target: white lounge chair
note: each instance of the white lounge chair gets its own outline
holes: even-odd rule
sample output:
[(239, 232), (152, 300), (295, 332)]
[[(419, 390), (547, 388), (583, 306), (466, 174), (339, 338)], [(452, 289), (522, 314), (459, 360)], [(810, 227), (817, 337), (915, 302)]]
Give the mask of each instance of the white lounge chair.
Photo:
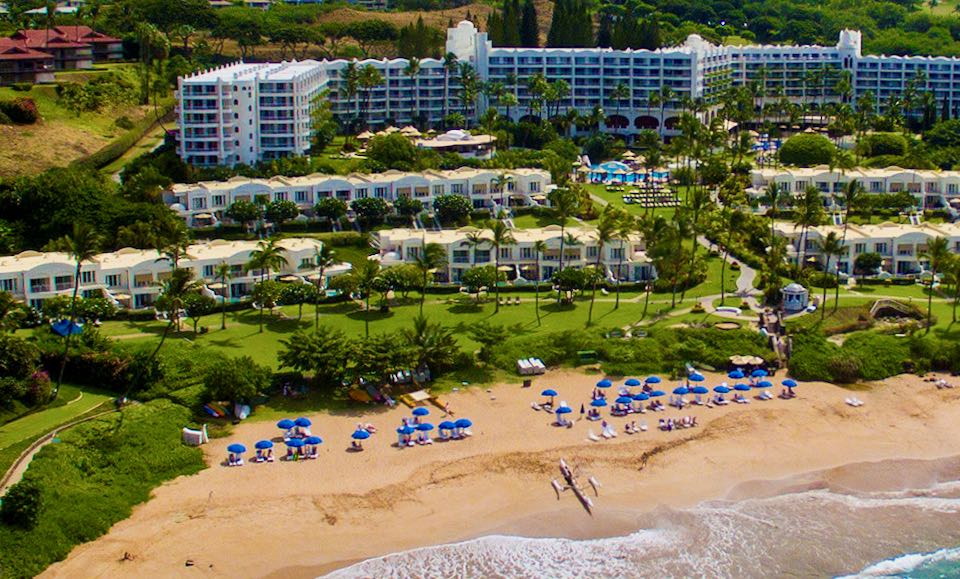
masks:
[(644, 421), (645, 422), (641, 422), (639, 426), (639, 430), (642, 432), (646, 432), (648, 430), (648, 426), (646, 422)]
[(588, 436), (589, 440), (594, 441), (600, 441), (601, 439), (595, 434), (594, 434), (592, 430), (588, 431)]
[(542, 408), (542, 406), (536, 403), (532, 402), (531, 404), (531, 408), (536, 411), (540, 411)]

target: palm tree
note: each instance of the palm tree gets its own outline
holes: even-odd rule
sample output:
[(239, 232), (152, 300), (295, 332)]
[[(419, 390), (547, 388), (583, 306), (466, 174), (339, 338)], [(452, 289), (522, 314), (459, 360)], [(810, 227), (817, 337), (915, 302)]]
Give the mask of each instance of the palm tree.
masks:
[[(288, 265), (289, 261), (284, 255), (284, 248), (278, 245), (278, 241), (275, 237), (268, 240), (262, 240), (258, 243), (257, 248), (251, 251), (246, 267), (247, 271), (260, 270), (261, 283), (266, 280), (271, 270), (279, 270)], [(259, 332), (263, 333), (263, 304), (258, 304), (259, 308)]]
[(420, 307), (420, 315), (423, 316), (423, 309), (425, 301), (425, 295), (429, 280), (430, 275), (445, 264), (447, 260), (446, 251), (442, 245), (435, 243), (423, 243), (422, 251), (417, 254), (414, 264), (416, 268), (420, 271), (422, 277)]
[(743, 206), (745, 202), (742, 193), (738, 192), (726, 200), (723, 211), (726, 218), (727, 234), (723, 250), (723, 258), (721, 262), (721, 274), (720, 278), (721, 288), (721, 305), (725, 304), (726, 290), (725, 280), (726, 268), (729, 255), (729, 249), (732, 242), (733, 233), (739, 221), (739, 208)]
[(622, 212), (617, 231), (616, 236), (620, 243), (620, 247), (616, 281), (616, 299), (614, 309), (618, 309), (620, 300), (621, 286), (622, 268), (625, 255), (625, 242), (629, 241), (631, 235), (636, 227), (636, 223), (632, 217), (626, 212)]
[[(864, 191), (858, 180), (852, 180), (846, 184), (840, 195), (841, 200), (846, 211), (841, 239), (841, 245), (845, 247), (849, 220), (853, 208), (857, 206), (863, 197)], [(837, 283), (834, 308), (835, 312), (838, 306), (840, 272), (838, 266), (837, 271)], [(850, 264), (851, 269), (853, 264)]]
[(770, 223), (771, 235), (775, 235), (775, 219), (777, 215), (782, 198), (787, 192), (784, 187), (775, 182), (771, 182), (767, 188), (763, 200), (769, 207), (767, 215), (770, 217)]
[(365, 301), (364, 324), (365, 322), (365, 336), (369, 338), (369, 306), (370, 296), (374, 289), (380, 277), (380, 263), (374, 260), (363, 260), (355, 266), (352, 274), (356, 283), (356, 287), (361, 293)]
[(513, 176), (504, 172), (501, 172), (493, 179), (491, 184), (493, 187), (494, 191), (499, 191), (500, 195), (500, 207), (504, 208), (504, 193), (509, 187), (509, 186), (514, 180)]
[(359, 72), (358, 83), (360, 88), (364, 94), (364, 120), (369, 111), (370, 102), (372, 90), (384, 84), (384, 76), (375, 66), (369, 64), (361, 68)]
[(171, 272), (171, 276), (164, 281), (159, 294), (164, 308), (168, 313), (169, 321), (162, 334), (161, 339), (153, 353), (151, 359), (155, 358), (159, 352), (169, 332), (174, 326), (179, 324), (179, 312), (185, 308), (185, 298), (189, 294), (200, 290), (201, 283), (193, 279), (193, 273), (191, 269), (176, 268)]
[(321, 293), (324, 288), (325, 282), (325, 271), (336, 263), (335, 252), (325, 244), (315, 250), (314, 255), (314, 260), (318, 270), (317, 277), (317, 282), (318, 292), (315, 301), (315, 329), (319, 327), (319, 308)]
[(84, 262), (92, 261), (96, 254), (96, 249), (100, 240), (99, 236), (91, 226), (84, 222), (75, 222), (72, 234), (63, 237), (57, 242), (58, 248), (65, 252), (75, 262), (74, 279), (74, 285), (72, 294), (69, 323), (64, 341), (64, 349), (61, 364), (53, 394), (54, 400), (58, 394), (62, 383), (74, 326), (76, 319), (76, 311), (77, 299), (81, 282), (81, 269)]
[[(695, 187), (691, 195), (689, 202), (692, 213), (691, 230), (691, 240), (692, 244), (691, 253), (689, 264), (689, 276), (692, 278), (695, 272), (696, 256), (698, 245), (697, 240), (699, 220), (702, 213), (710, 202), (710, 194), (705, 188), (699, 187)], [(685, 292), (688, 284), (684, 284), (681, 294), (681, 303), (685, 298)]]
[(449, 92), (449, 86), (450, 74), (458, 69), (458, 58), (454, 53), (449, 52), (444, 55), (443, 61), (444, 77), (444, 84), (443, 113), (444, 123), (448, 114)]
[(540, 264), (541, 257), (547, 249), (547, 243), (543, 240), (536, 240), (533, 245), (533, 249), (535, 253), (535, 268), (536, 272), (535, 293), (535, 311), (536, 313), (538, 326), (541, 326), (541, 320), (539, 312), (539, 286), (542, 278)]
[(830, 262), (833, 256), (839, 256), (844, 248), (836, 232), (832, 231), (818, 244), (820, 253), (824, 256), (825, 260), (822, 283), (823, 287), (823, 294), (821, 306), (821, 320), (825, 318), (827, 286), (826, 280), (829, 273)]
[(216, 265), (214, 270), (215, 276), (220, 282), (223, 287), (221, 319), (221, 330), (226, 330), (225, 319), (228, 291), (228, 283), (231, 277), (232, 270), (230, 265), (225, 262), (221, 262)]
[(938, 273), (943, 270), (948, 263), (951, 257), (948, 238), (938, 236), (930, 241), (925, 251), (920, 254), (920, 257), (928, 260), (931, 274), (930, 283), (928, 290), (927, 325), (925, 333), (929, 334), (932, 316), (932, 307), (933, 287)]
[(960, 303), (960, 256), (954, 255), (949, 261), (949, 266), (953, 280), (954, 290), (954, 297), (952, 311), (952, 323), (956, 323), (957, 319), (957, 308)]
[(579, 208), (579, 196), (572, 188), (564, 188), (562, 189), (555, 189), (550, 195), (550, 203), (555, 217), (559, 223), (561, 229), (560, 240), (559, 272), (563, 271), (565, 235), (565, 229), (568, 221), (576, 212)]
[(506, 117), (512, 121), (511, 112), (512, 108), (518, 106), (519, 102), (517, 98), (515, 93), (511, 92), (506, 92), (500, 99), (500, 105), (505, 107), (506, 113)]
[(630, 99), (631, 93), (629, 86), (622, 82), (621, 82), (610, 92), (610, 98), (616, 102), (616, 114), (619, 115), (622, 101)]
[(592, 314), (595, 301), (596, 289), (598, 280), (601, 276), (601, 265), (604, 248), (613, 241), (620, 227), (621, 218), (620, 211), (609, 205), (600, 216), (597, 225), (596, 236), (597, 246), (597, 254), (594, 266), (595, 270), (592, 282), (592, 290), (590, 306), (588, 312), (588, 317), (587, 326), (592, 325)]
[(404, 69), (404, 74), (410, 78), (414, 83), (415, 113), (411, 114), (411, 118), (416, 125), (417, 122), (417, 115), (419, 115), (420, 109), (419, 86), (419, 75), (421, 67), (419, 58), (415, 57), (411, 57), (408, 62), (408, 64)]
[(797, 205), (799, 212), (795, 220), (795, 224), (801, 227), (800, 244), (798, 262), (798, 269), (802, 270), (804, 263), (806, 243), (806, 239), (809, 233), (809, 228), (814, 227), (819, 225), (823, 216), (823, 205), (820, 191), (815, 186), (811, 186), (806, 189), (804, 194), (800, 199)]
[(491, 236), (491, 245), (494, 251), (495, 259), (495, 265), (497, 272), (497, 282), (495, 285), (495, 289), (497, 301), (495, 307), (495, 313), (499, 313), (500, 301), (500, 286), (499, 282), (500, 262), (500, 248), (515, 244), (516, 240), (513, 236), (511, 230), (504, 221), (497, 219), (490, 226)]
[(353, 61), (348, 63), (344, 68), (340, 70), (341, 83), (340, 94), (348, 99), (354, 99), (354, 113), (355, 117), (359, 116), (360, 103), (359, 99), (360, 77), (360, 72), (357, 66), (357, 62)]

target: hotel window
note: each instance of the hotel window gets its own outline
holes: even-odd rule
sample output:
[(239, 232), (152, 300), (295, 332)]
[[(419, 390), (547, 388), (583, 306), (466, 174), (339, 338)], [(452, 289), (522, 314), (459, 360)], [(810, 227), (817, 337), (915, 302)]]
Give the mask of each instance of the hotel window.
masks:
[(500, 258), (503, 259), (511, 259), (512, 255), (512, 248), (500, 248)]
[(854, 245), (854, 249), (855, 253), (860, 254), (866, 252), (866, 244), (864, 243), (857, 243)]
[(199, 197), (192, 200), (193, 205), (192, 209), (206, 209), (206, 198)]
[(118, 274), (113, 274), (111, 275), (107, 275), (105, 279), (107, 287), (116, 287), (121, 285), (121, 276)]
[(590, 258), (594, 259), (598, 256), (599, 248), (598, 246), (591, 246), (587, 247), (587, 257)]
[(433, 195), (436, 196), (440, 196), (444, 194), (444, 186), (442, 185), (434, 185), (433, 188)]
[(288, 198), (288, 193), (286, 192), (277, 192), (274, 196), (274, 200), (277, 201), (286, 201)]
[(535, 193), (540, 191), (540, 182), (538, 181), (531, 181), (529, 184), (529, 188), (530, 192), (534, 192)]
[(387, 187), (375, 187), (374, 191), (376, 199), (377, 198), (385, 198), (387, 195)]
[(528, 247), (524, 247), (520, 249), (520, 253), (521, 259), (531, 259), (534, 257), (532, 248)]
[(225, 205), (225, 195), (213, 195), (212, 198), (212, 206), (217, 207), (221, 207)]
[(416, 260), (419, 254), (419, 247), (414, 246), (410, 246), (406, 248), (406, 259), (411, 261)]
[(82, 271), (81, 274), (81, 283), (85, 284), (89, 284), (96, 283), (96, 271)]
[(358, 188), (354, 190), (354, 197), (358, 199), (366, 198), (368, 194), (368, 192), (366, 188)]
[(17, 292), (17, 279), (4, 279), (0, 281), (0, 290), (10, 292)]
[(298, 203), (306, 203), (308, 200), (308, 191), (295, 191), (295, 201)]
[(212, 265), (204, 265), (203, 268), (203, 277), (208, 278), (209, 278), (213, 277), (214, 273), (214, 266)]
[(611, 259), (618, 260), (623, 259), (623, 252), (624, 252), (623, 248), (612, 248), (610, 251)]
[(883, 242), (878, 242), (880, 243), (875, 243), (874, 248), (875, 248), (875, 252), (880, 254), (884, 254), (888, 253), (887, 247), (887, 243)]
[(490, 261), (490, 250), (475, 250), (474, 255), (474, 259), (476, 263), (486, 263)]
[(315, 261), (311, 258), (301, 258), (299, 269), (302, 270), (313, 269), (316, 265)]
[(463, 192), (463, 185), (458, 183), (454, 184), (451, 184), (451, 194), (462, 194)]

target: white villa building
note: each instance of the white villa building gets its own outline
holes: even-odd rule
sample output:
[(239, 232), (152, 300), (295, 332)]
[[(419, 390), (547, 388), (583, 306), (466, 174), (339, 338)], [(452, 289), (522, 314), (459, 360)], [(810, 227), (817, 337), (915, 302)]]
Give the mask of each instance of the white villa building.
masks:
[[(544, 204), (548, 192), (553, 189), (549, 172), (537, 169), (491, 170), (462, 167), (451, 171), (428, 171), (417, 173), (391, 171), (375, 174), (351, 174), (345, 176), (318, 174), (301, 177), (275, 177), (268, 179), (253, 179), (236, 177), (220, 182), (202, 182), (194, 184), (176, 184), (164, 195), (167, 204), (183, 216), (189, 226), (209, 225), (223, 219), (223, 214), (232, 203), (239, 200), (254, 201), (259, 198), (265, 201), (289, 200), (296, 202), (304, 214), (311, 215), (317, 202), (326, 197), (335, 197), (349, 204), (354, 200), (369, 197), (382, 198), (391, 203), (400, 197), (419, 199), (428, 209), (436, 197), (442, 195), (461, 195), (471, 200), (474, 208)], [(500, 185), (505, 180), (505, 188)]]
[[(469, 236), (479, 233), (481, 239), (490, 239), (491, 231), (468, 227), (453, 230), (428, 231), (411, 229), (393, 229), (377, 231), (374, 235), (373, 244), (379, 251), (374, 257), (385, 267), (414, 262), (425, 243), (437, 243), (445, 249), (448, 263), (435, 274), (437, 283), (459, 283), (464, 272), (475, 267), (495, 264), (494, 249), (488, 243), (472, 244)], [(600, 248), (596, 240), (596, 230), (590, 227), (567, 227), (565, 233), (578, 238), (579, 244), (572, 246), (566, 242), (564, 248), (564, 267), (582, 268), (596, 263), (598, 252), (607, 279), (635, 282), (655, 279), (656, 273), (646, 254), (644, 242), (639, 234), (631, 235), (628, 240), (611, 242)], [(541, 228), (512, 230), (512, 234), (516, 241), (513, 245), (500, 248), (500, 265), (509, 267), (508, 278), (518, 283), (535, 281), (537, 257), (534, 247), (535, 241), (544, 241), (548, 249), (540, 257), (540, 281), (549, 280), (559, 267), (561, 228), (554, 225)]]
[[(114, 252), (101, 254), (81, 266), (80, 293), (86, 297), (106, 297), (122, 308), (139, 309), (151, 307), (160, 292), (162, 281), (170, 276), (172, 267), (156, 250), (142, 250), (125, 248)], [(256, 241), (232, 241), (215, 240), (190, 246), (179, 266), (192, 270), (195, 279), (202, 280), (205, 286), (203, 291), (212, 297), (225, 295), (229, 300), (249, 296), (254, 284), (261, 279), (261, 271), (244, 269), (251, 253), (258, 246)], [(59, 295), (71, 295), (74, 287), (75, 262), (65, 253), (26, 251), (16, 255), (0, 257), (0, 290), (12, 293), (15, 297), (40, 310), (44, 300)], [(282, 270), (269, 272), (269, 276), (293, 283), (319, 282), (314, 253), (322, 247), (322, 241), (310, 238), (288, 238), (278, 242), (288, 263)], [(215, 275), (216, 266), (222, 263), (230, 264), (231, 274), (226, 289)], [(325, 280), (350, 270), (350, 264), (339, 264), (324, 271)]]
[[(690, 35), (682, 45), (654, 50), (615, 50), (608, 48), (497, 48), (471, 23), (466, 20), (448, 30), (445, 51), (473, 68), (480, 82), (499, 82), (520, 101), (509, 113), (517, 120), (527, 113), (531, 99), (526, 80), (539, 73), (549, 81), (566, 80), (571, 93), (558, 104), (561, 111), (573, 108), (586, 115), (597, 106), (608, 112), (605, 129), (629, 137), (646, 128), (669, 134), (677, 121), (685, 99), (703, 99), (709, 106), (727, 86), (763, 82), (769, 102), (779, 98), (777, 92), (794, 101), (837, 102), (841, 98), (832, 87), (843, 72), (850, 75), (852, 92), (849, 101), (854, 107), (859, 97), (870, 91), (880, 108), (915, 82), (917, 90), (932, 92), (939, 107), (945, 105), (953, 119), (960, 114), (960, 58), (943, 57), (863, 55), (860, 31), (842, 30), (836, 46), (714, 46), (697, 35)], [(406, 75), (407, 59), (385, 59), (312, 61), (268, 64), (232, 64), (179, 79), (180, 155), (189, 162), (204, 165), (245, 163), (287, 155), (305, 154), (308, 148), (309, 109), (316, 95), (328, 89), (334, 112), (341, 120), (357, 119), (373, 127), (412, 124), (439, 124), (450, 111), (476, 117), (493, 105), (505, 114), (505, 108), (481, 95), (474, 105), (460, 103), (459, 72), (446, 70), (441, 59), (422, 58), (417, 76)], [(385, 83), (363, 94), (346, 94), (341, 73), (352, 61), (359, 67), (371, 65), (383, 75)], [(662, 107), (651, 107), (649, 96), (664, 87), (670, 87), (672, 95)], [(630, 96), (620, 101), (612, 99), (613, 90), (622, 83), (629, 88)], [(822, 86), (809, 82), (809, 74), (823, 71), (827, 80)]]
[[(930, 238), (947, 237), (951, 252), (960, 254), (960, 224), (930, 224), (910, 225), (885, 223), (877, 225), (848, 225), (845, 243), (846, 253), (838, 259), (832, 256), (829, 271), (852, 274), (855, 261), (858, 255), (866, 253), (878, 253), (883, 261), (880, 272), (895, 276), (915, 276), (926, 270), (928, 263), (920, 256), (925, 252)], [(843, 227), (830, 225), (811, 228), (803, 235), (805, 248), (801, 253), (801, 228), (787, 222), (776, 222), (775, 232), (788, 240), (788, 259), (792, 261), (814, 257), (820, 264), (825, 261), (818, 249), (824, 238), (834, 231), (839, 238), (843, 233)]]
[(960, 171), (918, 170), (895, 167), (879, 168), (858, 168), (845, 171), (832, 170), (826, 165), (809, 168), (770, 168), (754, 169), (751, 173), (751, 184), (746, 193), (761, 198), (771, 184), (776, 183), (784, 191), (793, 196), (801, 196), (808, 187), (816, 187), (825, 197), (828, 204), (832, 205), (834, 194), (842, 192), (847, 183), (857, 180), (867, 193), (889, 193), (908, 192), (916, 198), (918, 208), (943, 208), (956, 212), (960, 207)]

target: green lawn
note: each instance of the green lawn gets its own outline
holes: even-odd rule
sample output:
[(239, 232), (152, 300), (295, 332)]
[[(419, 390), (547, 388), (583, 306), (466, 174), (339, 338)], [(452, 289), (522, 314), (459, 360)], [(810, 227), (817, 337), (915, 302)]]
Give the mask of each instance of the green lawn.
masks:
[[(607, 192), (604, 185), (586, 184), (585, 187), (587, 191), (599, 198), (603, 199), (612, 205), (626, 210), (630, 214), (638, 216), (653, 213), (657, 215), (661, 215), (668, 219), (671, 218), (676, 209), (672, 208), (666, 208), (646, 209), (639, 205), (623, 203), (622, 197), (627, 192)], [(683, 203), (684, 196), (682, 191), (675, 191)], [(628, 192), (631, 188), (630, 186), (626, 186)]]
[[(111, 175), (118, 173), (130, 162), (144, 154), (148, 153), (164, 141), (165, 134), (164, 127), (157, 125), (149, 131), (132, 147), (128, 151), (111, 163), (100, 169), (104, 174)], [(168, 125), (167, 128), (174, 128)]]
[[(77, 401), (39, 411), (0, 426), (0, 450), (27, 439), (36, 437), (87, 412), (99, 404), (109, 401), (113, 396), (84, 390), (82, 398)], [(78, 396), (82, 390), (68, 385), (61, 388), (61, 396), (63, 400), (69, 402)]]

